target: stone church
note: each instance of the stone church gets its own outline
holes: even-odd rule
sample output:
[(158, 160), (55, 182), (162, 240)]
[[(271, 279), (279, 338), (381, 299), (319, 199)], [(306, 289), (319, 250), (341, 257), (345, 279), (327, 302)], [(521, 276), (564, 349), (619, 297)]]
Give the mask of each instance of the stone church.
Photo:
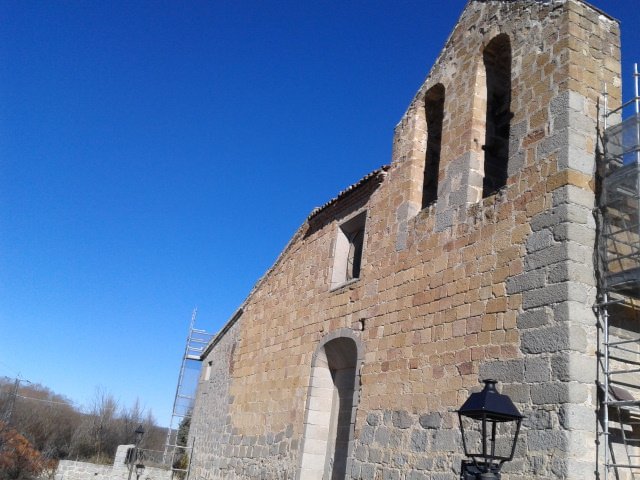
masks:
[(597, 364), (595, 242), (595, 169), (598, 150), (598, 104), (606, 84), (610, 107), (621, 103), (620, 40), (618, 21), (582, 0), (469, 0), (436, 62), (394, 131), (391, 163), (372, 172), (311, 213), (270, 268), (202, 354), (202, 371), (191, 422), (191, 479), (318, 479), (453, 480), (459, 478), (463, 453), (457, 411), (484, 378), (497, 379), (499, 391), (510, 396), (525, 417), (513, 460), (504, 464), (501, 477), (509, 480), (592, 479), (596, 468)]

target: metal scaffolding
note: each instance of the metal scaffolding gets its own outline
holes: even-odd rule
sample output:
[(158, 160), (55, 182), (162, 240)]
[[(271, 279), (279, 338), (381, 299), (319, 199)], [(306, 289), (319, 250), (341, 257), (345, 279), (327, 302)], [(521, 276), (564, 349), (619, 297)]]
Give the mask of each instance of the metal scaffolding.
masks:
[(204, 330), (194, 328), (197, 315), (197, 308), (192, 313), (185, 349), (182, 359), (178, 381), (173, 406), (171, 422), (167, 432), (164, 454), (164, 463), (172, 468), (172, 477), (188, 480), (191, 460), (194, 444), (187, 445), (187, 438), (182, 438), (189, 427), (193, 409), (200, 370), (201, 355), (211, 340), (213, 336)]
[[(638, 72), (636, 64), (634, 73), (635, 83), (635, 98), (616, 109), (608, 111), (606, 91), (604, 97), (603, 127), (601, 130), (602, 152), (598, 159), (597, 172), (598, 207), (596, 213), (598, 221), (597, 275), (599, 292), (596, 310), (598, 317), (598, 367), (597, 377), (599, 401), (598, 410), (598, 462), (595, 477), (640, 480), (640, 97), (638, 93)], [(621, 118), (626, 109), (635, 105), (635, 114), (610, 126), (611, 120)]]

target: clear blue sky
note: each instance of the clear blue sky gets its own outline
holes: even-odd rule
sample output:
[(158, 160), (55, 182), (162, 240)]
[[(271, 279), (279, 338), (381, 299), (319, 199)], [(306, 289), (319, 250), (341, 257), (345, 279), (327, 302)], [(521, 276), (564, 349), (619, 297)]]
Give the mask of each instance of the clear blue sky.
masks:
[[(199, 307), (199, 327), (216, 332), (233, 313), (312, 209), (326, 201), (370, 171), (390, 161), (393, 128), (427, 74), (464, 5), (464, 0), (336, 1), (89, 1), (41, 2), (0, 0), (0, 374), (42, 383), (81, 404), (87, 404), (98, 386), (128, 405), (137, 397), (164, 425), (168, 423), (191, 310)], [(623, 20), (625, 84), (630, 87), (631, 62), (640, 60), (640, 15), (637, 0), (593, 0), (594, 4)]]

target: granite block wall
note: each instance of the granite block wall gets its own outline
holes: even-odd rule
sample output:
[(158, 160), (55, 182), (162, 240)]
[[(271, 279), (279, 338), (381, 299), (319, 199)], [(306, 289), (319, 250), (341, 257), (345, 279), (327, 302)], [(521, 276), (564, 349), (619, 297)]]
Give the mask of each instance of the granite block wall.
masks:
[[(117, 450), (113, 465), (102, 465), (79, 461), (65, 460), (60, 461), (54, 477), (55, 480), (128, 480), (129, 476), (129, 471), (128, 466), (125, 462), (127, 452), (134, 445), (120, 445)], [(150, 480), (172, 480), (172, 473), (170, 469), (166, 469), (147, 466), (144, 471), (144, 475), (142, 478)], [(136, 478), (135, 472), (133, 472), (132, 478)]]

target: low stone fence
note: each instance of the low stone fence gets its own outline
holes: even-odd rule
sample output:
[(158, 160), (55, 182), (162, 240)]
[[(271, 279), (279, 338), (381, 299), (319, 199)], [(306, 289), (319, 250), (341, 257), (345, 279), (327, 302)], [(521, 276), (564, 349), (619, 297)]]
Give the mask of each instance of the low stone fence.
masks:
[(115, 473), (112, 465), (99, 465), (86, 462), (64, 460), (60, 460), (55, 476), (55, 480), (79, 480), (84, 479), (107, 480), (115, 479), (121, 477), (113, 475)]
[[(129, 467), (126, 463), (126, 456), (128, 449), (135, 447), (132, 445), (121, 445), (118, 448), (113, 465), (101, 465), (85, 462), (65, 460), (60, 460), (55, 476), (55, 480), (128, 480), (129, 476)], [(143, 474), (139, 480), (171, 480), (172, 473), (170, 469), (146, 466)], [(131, 475), (132, 480), (136, 479), (135, 469)]]

